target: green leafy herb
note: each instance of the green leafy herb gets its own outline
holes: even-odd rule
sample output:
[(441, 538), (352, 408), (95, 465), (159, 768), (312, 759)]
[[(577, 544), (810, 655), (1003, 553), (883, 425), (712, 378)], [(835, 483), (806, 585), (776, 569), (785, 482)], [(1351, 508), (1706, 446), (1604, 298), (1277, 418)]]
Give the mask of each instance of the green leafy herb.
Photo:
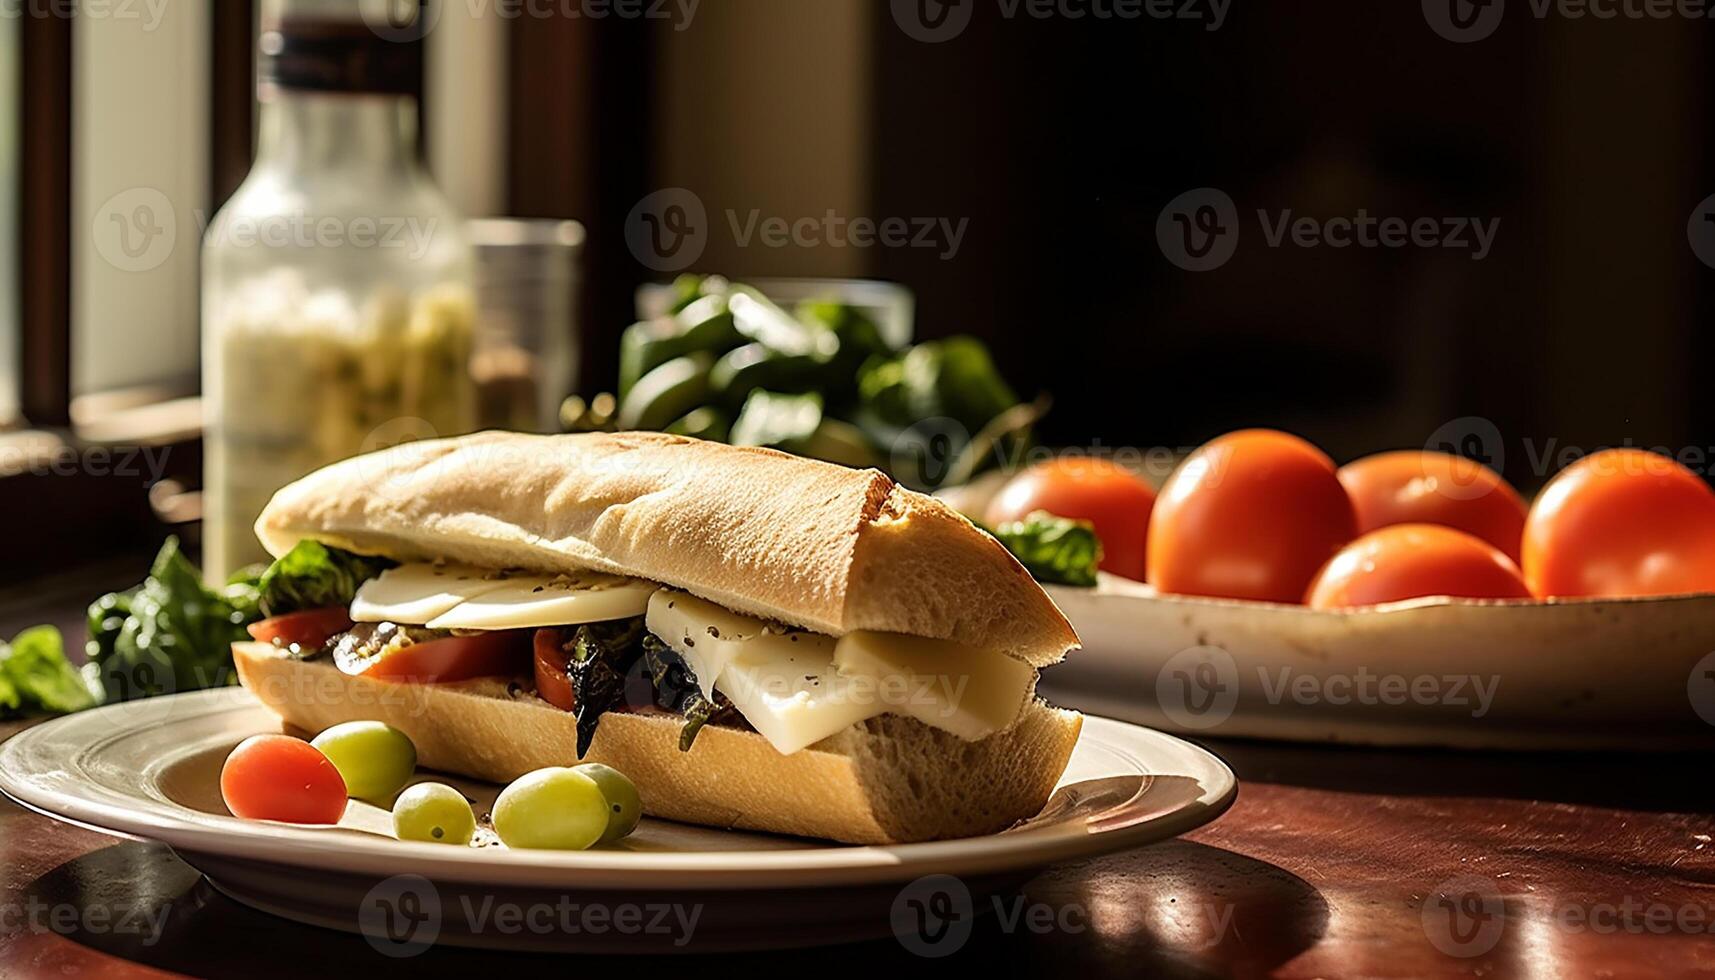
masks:
[[(873, 356), (862, 367), (859, 378), (859, 407), (855, 419), (877, 445), (893, 447), (894, 478), (919, 489), (934, 489), (957, 475), (967, 476), (981, 468), (960, 459), (976, 436), (998, 417), (1019, 403), (1016, 395), (999, 374), (985, 345), (972, 337), (955, 337), (920, 344), (895, 357)], [(1015, 444), (1027, 439), (1028, 432), (1017, 432), (1005, 441)]]
[(0, 719), (11, 717), (22, 705), (21, 696), (15, 685), (2, 673), (0, 673)]
[(822, 398), (816, 394), (784, 394), (757, 389), (751, 392), (732, 427), (731, 436), (734, 445), (771, 447), (794, 451), (811, 438), (823, 420)]
[(11, 702), (11, 708), (28, 707), (54, 713), (69, 713), (95, 706), (100, 699), (67, 658), (61, 632), (53, 626), (38, 626), (21, 632), (8, 647), (0, 647), (0, 672), (13, 693), (10, 698), (0, 689), (0, 705)]
[(260, 616), (269, 617), (309, 609), (349, 605), (361, 585), (397, 564), (390, 559), (359, 555), (310, 540), (304, 540), (274, 562), (256, 579), (257, 605)]
[(98, 682), (110, 701), (226, 685), (233, 681), (230, 643), (249, 639), (244, 627), (257, 616), (257, 589), (252, 583), (236, 583), (217, 590), (205, 586), (196, 567), (183, 555), (176, 538), (169, 538), (158, 554), (145, 581), (134, 589), (101, 597), (88, 608), (87, 676)]
[(1038, 581), (1084, 587), (1097, 585), (1096, 571), (1101, 557), (1100, 543), (1090, 522), (1059, 517), (1043, 511), (1030, 513), (1023, 521), (1002, 524), (991, 531)]

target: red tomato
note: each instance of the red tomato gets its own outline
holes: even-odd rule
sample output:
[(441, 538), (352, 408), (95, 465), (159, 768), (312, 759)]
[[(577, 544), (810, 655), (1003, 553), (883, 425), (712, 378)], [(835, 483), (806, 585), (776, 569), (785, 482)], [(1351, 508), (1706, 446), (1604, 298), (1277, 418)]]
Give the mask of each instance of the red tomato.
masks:
[(352, 624), (346, 609), (341, 606), (302, 611), (268, 618), (249, 625), (246, 629), (256, 641), (273, 643), (277, 646), (297, 646), (305, 648), (319, 648), (332, 636), (350, 629)]
[(537, 692), (542, 699), (563, 710), (570, 711), (574, 710), (576, 703), (575, 693), (567, 673), (567, 655), (562, 646), (564, 632), (558, 629), (546, 628), (537, 630), (534, 637), (534, 668)]
[(985, 516), (991, 526), (1022, 519), (1040, 509), (1062, 517), (1091, 521), (1102, 548), (1100, 569), (1140, 581), (1144, 579), (1147, 532), (1156, 494), (1146, 481), (1111, 461), (1092, 458), (1068, 457), (1033, 465), (1010, 480), (990, 504)]
[(1352, 504), (1336, 476), (1333, 462), (1314, 446), (1295, 436), (1271, 430), (1244, 430), (1218, 437), (1186, 458), (1164, 484), (1151, 519), (1148, 540), (1148, 579), (1160, 592), (1300, 603), (1311, 579), (1333, 553), (1357, 535)]
[(1466, 458), (1445, 453), (1421, 451), (1398, 451), (1375, 454), (1347, 464), (1338, 471), (1338, 477), (1352, 499), (1360, 534), (1395, 524), (1416, 523), (1440, 524), (1472, 534), (1501, 550), (1516, 563), (1519, 559), (1527, 506), (1517, 492), (1493, 470)]
[(1522, 566), (1526, 582), (1536, 596), (1641, 596), (1715, 591), (1715, 494), (1699, 476), (1667, 457), (1637, 449), (1614, 449), (1595, 453), (1562, 470), (1544, 489), (1529, 512), (1523, 538)]
[(417, 643), (395, 649), (379, 657), (362, 661), (359, 670), (349, 670), (350, 664), (335, 657), (341, 670), (380, 680), (419, 683), (452, 682), (487, 676), (510, 676), (529, 671), (531, 633), (527, 629), (482, 632)]
[(242, 818), (272, 820), (304, 824), (337, 824), (347, 804), (346, 784), (331, 761), (310, 743), (284, 735), (256, 735), (240, 743), (226, 759), (220, 777), (221, 793), (230, 812)]
[(1502, 599), (1531, 597), (1516, 564), (1497, 548), (1474, 536), (1439, 524), (1396, 524), (1365, 534), (1338, 552), (1323, 568), (1309, 587), (1304, 601), (1312, 608), (1324, 610), (1373, 605), (1426, 596), (1447, 596)]

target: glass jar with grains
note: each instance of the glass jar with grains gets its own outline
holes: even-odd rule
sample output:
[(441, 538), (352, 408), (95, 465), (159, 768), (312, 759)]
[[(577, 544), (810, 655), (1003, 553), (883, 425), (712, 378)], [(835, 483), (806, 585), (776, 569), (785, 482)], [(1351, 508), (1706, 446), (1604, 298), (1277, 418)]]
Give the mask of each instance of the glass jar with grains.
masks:
[(407, 440), (467, 432), (475, 425), (475, 390), (470, 371), (474, 324), (470, 250), (459, 218), (418, 162), (415, 88), (421, 77), (421, 39), (386, 17), (385, 0), (268, 0), (263, 11), (258, 80), (259, 134), (257, 160), (245, 181), (210, 224), (203, 246), (204, 401), (207, 415), (204, 503), (204, 560), (212, 578), (265, 558), (251, 528), (270, 496), (283, 485), (329, 462)]

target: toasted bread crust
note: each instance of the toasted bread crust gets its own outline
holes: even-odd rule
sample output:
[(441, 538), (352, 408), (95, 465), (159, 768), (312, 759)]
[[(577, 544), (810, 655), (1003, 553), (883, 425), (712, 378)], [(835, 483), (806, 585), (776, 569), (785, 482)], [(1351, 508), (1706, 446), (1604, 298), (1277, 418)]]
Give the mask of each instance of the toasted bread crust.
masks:
[(257, 535), (275, 556), (307, 537), (361, 552), (409, 560), (444, 558), (481, 565), (552, 571), (594, 568), (674, 585), (730, 608), (835, 635), (866, 628), (953, 640), (1010, 655), (1039, 667), (1059, 661), (1079, 640), (1058, 608), (1003, 546), (939, 500), (899, 487), (877, 470), (857, 470), (764, 449), (742, 448), (656, 433), (555, 435), (484, 434), (411, 443), (334, 464), (279, 490), (256, 524)]
[(754, 732), (712, 726), (704, 728), (688, 753), (678, 749), (681, 720), (666, 716), (609, 712), (603, 716), (588, 755), (577, 760), (574, 716), (494, 679), (444, 685), (391, 683), (343, 674), (327, 662), (293, 660), (268, 644), (240, 643), (232, 648), (242, 684), (289, 724), (313, 733), (350, 720), (381, 720), (412, 737), (422, 766), (505, 783), (535, 769), (587, 761), (610, 764), (634, 780), (649, 815), (686, 822), (874, 845), (995, 833), (1039, 812), (1063, 772), (1081, 727), (1081, 715), (1032, 701), (1012, 728), (977, 742), (967, 742), (902, 716), (887, 715), (859, 724), (792, 755), (782, 755)]

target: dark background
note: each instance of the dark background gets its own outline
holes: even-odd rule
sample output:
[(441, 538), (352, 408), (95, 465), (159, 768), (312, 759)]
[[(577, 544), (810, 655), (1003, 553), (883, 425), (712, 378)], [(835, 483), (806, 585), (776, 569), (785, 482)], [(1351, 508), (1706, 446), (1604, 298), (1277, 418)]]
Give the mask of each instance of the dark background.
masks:
[[(1236, 3), (1218, 31), (1199, 21), (1003, 17), (999, 3), (963, 0), (973, 8), (969, 28), (947, 43), (921, 44), (899, 28), (887, 3), (873, 3), (870, 191), (874, 215), (969, 218), (964, 247), (949, 261), (923, 249), (869, 249), (862, 270), (916, 291), (920, 337), (966, 332), (986, 339), (1020, 392), (1051, 391), (1057, 404), (1042, 433), (1051, 443), (1190, 447), (1233, 426), (1280, 425), (1317, 441), (1338, 459), (1477, 434), (1484, 454), (1527, 490), (1553, 474), (1558, 453), (1626, 443), (1702, 452), (1711, 405), (1703, 379), (1712, 276), (1687, 243), (1687, 219), (1715, 186), (1707, 127), (1709, 21), (1538, 17), (1524, 0), (1513, 0), (1492, 36), (1461, 45), (1439, 37), (1415, 2)], [(611, 384), (615, 327), (628, 319), (631, 286), (653, 276), (627, 253), (615, 224), (649, 190), (650, 130), (636, 125), (636, 104), (619, 104), (599, 136), (629, 149), (594, 180), (585, 219), (593, 231), (585, 387)], [(1267, 247), (1255, 210), (1329, 218), (1362, 210), (1374, 216), (1499, 219), (1493, 250), (1479, 262), (1464, 248)], [(1166, 260), (1154, 234), (1158, 214), (1182, 191), (1219, 187), (1236, 201), (1242, 232), (1234, 259), (1213, 272), (1185, 272)], [(650, 83), (650, 32), (604, 24), (597, 47), (632, 77), (592, 76), (631, 93)], [(523, 43), (517, 113), (532, 113), (557, 93), (528, 51), (553, 46), (542, 36)], [(514, 167), (519, 211), (552, 213), (528, 173)], [(770, 274), (768, 252), (718, 270), (736, 276)], [(758, 55), (791, 38), (757, 38)]]
[[(1049, 392), (1056, 402), (1040, 434), (1051, 445), (1191, 447), (1235, 426), (1279, 426), (1312, 438), (1340, 462), (1384, 448), (1448, 446), (1486, 459), (1528, 494), (1576, 454), (1622, 443), (1663, 448), (1707, 474), (1714, 401), (1704, 380), (1715, 272), (1693, 252), (1686, 227), (1715, 186), (1709, 122), (1711, 19), (1627, 16), (1619, 0), (1595, 0), (1611, 19), (1507, 0), (1491, 35), (1455, 44), (1431, 26), (1452, 0), (1234, 2), (1215, 31), (1208, 0), (1174, 2), (1195, 19), (1006, 15), (1003, 0), (957, 0), (970, 23), (953, 40), (925, 44), (902, 27), (891, 0), (703, 0), (685, 30), (641, 17), (523, 16), (506, 22), (504, 213), (584, 221), (581, 393), (613, 387), (619, 332), (633, 320), (635, 287), (670, 276), (640, 262), (625, 243), (626, 216), (653, 191), (684, 184), (706, 202), (719, 235), (725, 209), (811, 217), (928, 218), (969, 223), (956, 256), (919, 248), (713, 249), (697, 270), (734, 276), (845, 275), (897, 280), (916, 293), (919, 339), (966, 333), (985, 339), (1021, 396)], [(71, 419), (70, 335), (72, 20), (54, 16), (21, 18), (23, 424), (63, 432)], [(117, 480), (0, 479), (0, 507), (17, 546), (71, 560), (159, 540), (138, 486)], [(253, 5), (222, 0), (210, 7), (210, 208), (217, 207), (250, 167), (253, 127)], [(1270, 215), (1498, 220), (1493, 250), (1479, 261), (1463, 248), (1268, 246), (1256, 211)], [(1169, 202), (1198, 187), (1221, 189), (1235, 202), (1240, 236), (1232, 259), (1213, 271), (1185, 272), (1165, 256), (1155, 228)], [(174, 449), (172, 478), (194, 490), (202, 459), (195, 438)], [(1107, 1), (1064, 0), (1061, 11), (1113, 10)]]

